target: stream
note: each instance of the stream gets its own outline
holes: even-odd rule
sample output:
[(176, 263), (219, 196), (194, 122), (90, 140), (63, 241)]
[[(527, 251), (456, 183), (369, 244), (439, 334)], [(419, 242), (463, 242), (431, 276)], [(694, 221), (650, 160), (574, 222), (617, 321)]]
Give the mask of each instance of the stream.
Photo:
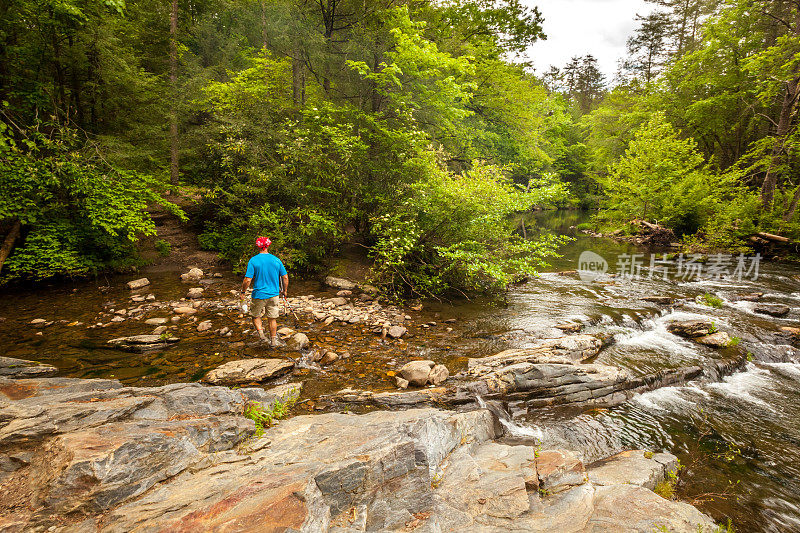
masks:
[[(351, 355), (326, 368), (298, 368), (280, 381), (304, 381), (301, 410), (316, 411), (328, 408), (321, 396), (347, 387), (371, 390), (396, 390), (390, 373), (409, 360), (421, 357), (446, 364), (452, 375), (466, 368), (468, 359), (535, 344), (540, 339), (566, 335), (557, 325), (580, 324), (584, 333), (612, 334), (615, 342), (601, 352), (594, 362), (622, 367), (635, 375), (700, 364), (729, 355), (732, 348), (717, 350), (669, 334), (665, 326), (672, 319), (712, 318), (719, 329), (741, 340), (739, 348), (751, 353), (743, 370), (712, 380), (684, 383), (639, 395), (615, 409), (529, 408), (521, 401), (509, 404), (508, 439), (550, 447), (563, 447), (580, 451), (587, 463), (633, 447), (677, 454), (683, 466), (678, 495), (723, 523), (730, 517), (738, 531), (800, 532), (800, 356), (781, 326), (797, 327), (800, 316), (800, 264), (761, 260), (757, 279), (715, 279), (647, 278), (631, 280), (602, 276), (592, 282), (561, 273), (578, 269), (578, 257), (587, 249), (606, 259), (613, 273), (619, 258), (641, 253), (647, 267), (651, 253), (670, 253), (583, 235), (573, 228), (589, 217), (580, 212), (547, 212), (534, 215), (539, 229), (574, 236), (539, 277), (512, 288), (505, 301), (426, 302), (422, 311), (410, 312), (409, 335), (400, 340), (383, 339), (364, 326), (323, 325), (308, 318), (281, 317), (281, 324), (307, 333), (313, 344)], [(109, 276), (92, 280), (5, 289), (0, 298), (0, 343), (6, 356), (55, 364), (63, 376), (116, 378), (128, 385), (144, 386), (197, 380), (220, 363), (244, 357), (275, 357), (275, 352), (253, 341), (248, 319), (240, 315), (229, 292), (241, 283), (230, 271), (215, 269), (217, 276), (201, 280), (205, 296), (221, 303), (199, 309), (196, 320), (211, 320), (216, 328), (230, 327), (231, 336), (196, 332), (197, 321), (185, 320), (171, 327), (180, 342), (167, 350), (142, 354), (111, 350), (104, 344), (111, 338), (150, 332), (154, 328), (133, 317), (111, 322), (117, 311), (135, 307), (125, 283), (140, 275)], [(142, 270), (152, 283), (138, 293), (154, 295), (156, 303), (181, 299), (192, 285), (180, 281), (176, 271)], [(739, 297), (756, 292), (765, 293), (758, 303), (787, 304), (790, 314), (780, 318), (755, 313), (756, 303)], [(289, 293), (333, 296), (337, 292), (314, 281), (293, 282)], [(643, 301), (645, 295), (692, 299), (674, 308)], [(722, 299), (718, 309), (693, 300), (707, 293)], [(167, 317), (169, 312), (153, 309), (145, 317)], [(41, 329), (30, 324), (36, 318), (53, 323)]]

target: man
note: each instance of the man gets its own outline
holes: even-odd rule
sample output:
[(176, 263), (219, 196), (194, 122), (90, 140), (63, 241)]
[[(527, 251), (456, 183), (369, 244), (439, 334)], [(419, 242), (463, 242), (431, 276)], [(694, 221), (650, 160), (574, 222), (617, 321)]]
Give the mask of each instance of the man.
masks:
[(289, 280), (287, 272), (280, 259), (269, 253), (268, 249), (271, 243), (270, 239), (266, 237), (258, 237), (255, 244), (261, 251), (249, 260), (245, 276), (242, 285), (242, 298), (246, 297), (246, 292), (252, 283), (253, 288), (252, 297), (251, 313), (254, 325), (262, 341), (267, 341), (263, 327), (262, 318), (265, 313), (268, 319), (270, 335), (270, 343), (273, 348), (282, 345), (277, 338), (277, 319), (279, 315), (281, 297), (286, 297), (288, 288)]

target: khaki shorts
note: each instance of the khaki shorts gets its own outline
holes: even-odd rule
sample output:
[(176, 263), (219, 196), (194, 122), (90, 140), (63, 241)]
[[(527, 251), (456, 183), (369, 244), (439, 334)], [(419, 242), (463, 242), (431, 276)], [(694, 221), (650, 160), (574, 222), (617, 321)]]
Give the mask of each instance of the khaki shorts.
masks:
[(259, 318), (265, 315), (269, 318), (273, 318), (274, 319), (279, 317), (280, 305), (280, 300), (278, 295), (267, 299), (252, 299), (251, 312), (252, 317)]

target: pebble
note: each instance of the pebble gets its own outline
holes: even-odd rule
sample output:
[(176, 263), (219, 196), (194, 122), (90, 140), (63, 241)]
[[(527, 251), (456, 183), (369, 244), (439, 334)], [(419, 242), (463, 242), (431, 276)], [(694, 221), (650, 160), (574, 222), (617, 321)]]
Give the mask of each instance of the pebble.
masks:
[(212, 328), (212, 324), (211, 320), (206, 320), (201, 322), (200, 322), (196, 328), (198, 332), (204, 332), (209, 330)]

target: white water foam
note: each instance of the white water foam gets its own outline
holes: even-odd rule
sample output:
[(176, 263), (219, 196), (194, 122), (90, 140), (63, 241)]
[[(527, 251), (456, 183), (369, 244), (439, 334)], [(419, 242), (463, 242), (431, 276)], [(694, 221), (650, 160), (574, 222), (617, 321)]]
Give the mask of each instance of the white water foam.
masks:
[(780, 362), (776, 363), (764, 363), (764, 365), (781, 375), (794, 380), (800, 381), (800, 364), (788, 362)]
[[(476, 399), (479, 406), (483, 408), (488, 409), (498, 415), (498, 419), (511, 436), (522, 438), (531, 438), (540, 443), (543, 440), (544, 436), (542, 429), (535, 425), (529, 426), (523, 426), (516, 423), (510, 419), (510, 416), (503, 416), (495, 410), (491, 409), (480, 396), (476, 395)], [(503, 415), (507, 415), (507, 413), (503, 413)]]
[(685, 387), (663, 387), (658, 389), (635, 395), (632, 400), (643, 407), (652, 410), (664, 411), (669, 410), (669, 407), (679, 404), (689, 404), (693, 403), (685, 399), (682, 395), (682, 389)]
[(725, 378), (722, 382), (712, 383), (707, 387), (731, 398), (737, 399), (760, 406), (774, 412), (774, 408), (767, 402), (753, 395), (752, 391), (762, 389), (770, 388), (773, 384), (770, 379), (770, 371), (756, 366), (752, 363), (748, 363), (745, 371), (733, 374)]

